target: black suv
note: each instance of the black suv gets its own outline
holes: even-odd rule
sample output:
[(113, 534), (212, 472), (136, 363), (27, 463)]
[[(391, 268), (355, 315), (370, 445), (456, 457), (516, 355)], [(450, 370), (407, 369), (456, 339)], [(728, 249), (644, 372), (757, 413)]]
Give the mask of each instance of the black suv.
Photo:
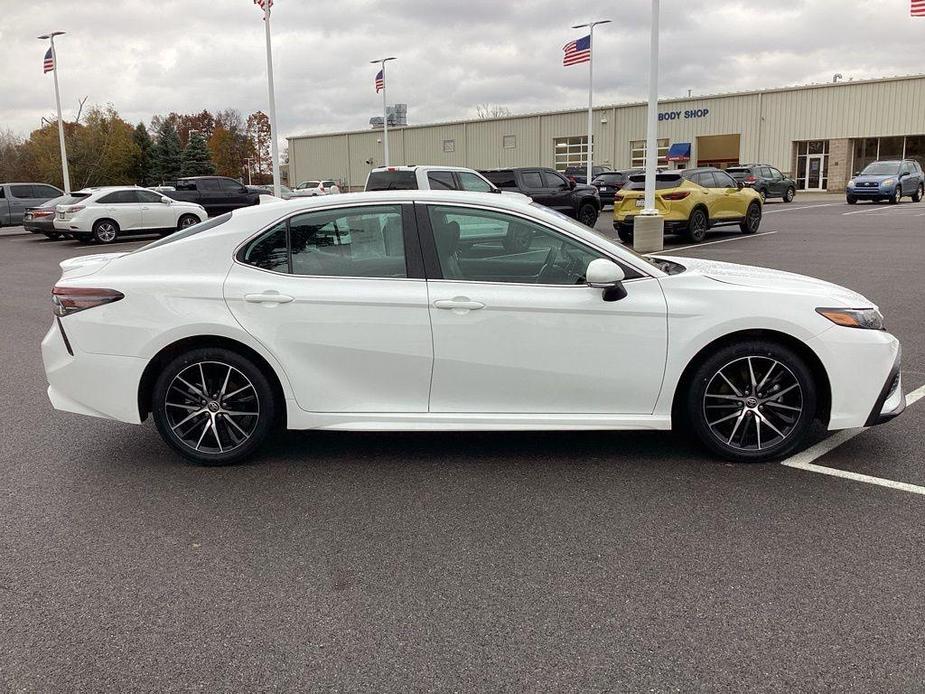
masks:
[[(588, 183), (587, 178), (587, 166), (572, 166), (565, 169), (564, 174), (567, 178), (573, 178), (578, 183), (584, 184)], [(592, 165), (592, 180), (600, 175), (609, 171), (609, 169), (605, 167)]]
[(527, 195), (536, 202), (575, 219), (592, 228), (596, 222), (602, 206), (598, 190), (593, 186), (575, 183), (553, 169), (536, 167), (524, 167), (480, 171), (481, 174), (502, 191), (514, 191)]
[(726, 172), (734, 178), (742, 187), (747, 186), (752, 188), (761, 195), (763, 199), (780, 197), (787, 203), (792, 202), (795, 196), (797, 187), (795, 180), (783, 175), (777, 168), (764, 164), (747, 164), (743, 165), (727, 167)]
[(592, 185), (598, 189), (602, 204), (611, 206), (614, 202), (614, 196), (629, 180), (630, 175), (643, 173), (646, 171), (641, 168), (635, 168), (618, 171), (612, 171), (603, 173), (596, 176), (592, 181)]

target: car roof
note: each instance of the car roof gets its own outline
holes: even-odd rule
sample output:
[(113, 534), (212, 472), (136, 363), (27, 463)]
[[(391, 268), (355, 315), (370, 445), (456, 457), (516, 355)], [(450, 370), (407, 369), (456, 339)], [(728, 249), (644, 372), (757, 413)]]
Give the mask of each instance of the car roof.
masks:
[(469, 167), (442, 165), (401, 165), (399, 166), (382, 166), (373, 168), (370, 173), (377, 172), (400, 171), (415, 171), (419, 169), (425, 170), (442, 170), (455, 171), (472, 172), (476, 170)]

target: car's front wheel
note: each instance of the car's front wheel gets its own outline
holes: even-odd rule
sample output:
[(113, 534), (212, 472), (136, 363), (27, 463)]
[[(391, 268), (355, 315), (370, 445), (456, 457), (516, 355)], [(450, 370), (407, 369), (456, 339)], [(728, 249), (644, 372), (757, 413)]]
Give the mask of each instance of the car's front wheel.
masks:
[(857, 203), (857, 199), (853, 196), (847, 194), (846, 199), (847, 204), (851, 205), (855, 205)]
[(897, 184), (894, 189), (894, 192), (888, 200), (889, 204), (898, 204), (901, 202), (902, 194), (901, 185)]
[(694, 373), (687, 396), (687, 417), (694, 431), (705, 446), (718, 455), (737, 462), (761, 462), (786, 456), (797, 448), (805, 439), (815, 417), (817, 398), (817, 390), (811, 371), (802, 357), (788, 347), (773, 341), (750, 340), (728, 345), (719, 349), (700, 364)]
[(795, 189), (792, 187), (788, 187), (784, 195), (783, 200), (786, 203), (790, 203), (794, 200), (795, 194)]
[(233, 351), (222, 348), (198, 348), (177, 356), (159, 373), (153, 392), (152, 410), (157, 428), (165, 442), (188, 459), (203, 465), (221, 465), (239, 462), (253, 455), (269, 434), (275, 421), (277, 405), (271, 385), (263, 371), (249, 359)]
[(921, 183), (916, 190), (912, 197), (912, 201), (917, 203), (921, 201), (925, 195), (925, 187)]
[(580, 207), (577, 218), (579, 222), (592, 229), (596, 223), (598, 216), (598, 211), (596, 207), (590, 203), (586, 203)]
[(740, 228), (743, 233), (749, 234), (753, 234), (757, 232), (760, 226), (762, 215), (761, 205), (756, 202), (751, 202), (748, 207), (745, 216), (740, 224)]
[(634, 236), (633, 233), (633, 229), (627, 226), (620, 224), (617, 229), (617, 235), (621, 242), (628, 245), (632, 245)]
[(200, 222), (200, 219), (196, 215), (190, 214), (184, 214), (179, 218), (177, 226), (177, 230), (183, 229), (196, 224)]

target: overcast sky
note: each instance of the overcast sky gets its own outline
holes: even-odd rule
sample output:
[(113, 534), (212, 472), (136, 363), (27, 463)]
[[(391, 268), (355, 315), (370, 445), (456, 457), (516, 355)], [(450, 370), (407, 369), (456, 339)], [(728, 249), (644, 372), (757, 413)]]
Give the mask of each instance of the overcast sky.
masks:
[[(569, 0), (276, 0), (272, 17), (279, 136), (368, 127), (368, 118), (381, 112), (381, 98), (374, 93), (371, 59), (391, 54), (400, 58), (389, 67), (389, 102), (407, 103), (409, 124), (474, 117), (476, 103), (499, 104), (517, 113), (584, 106), (587, 98), (587, 66), (561, 67), (562, 45), (581, 34), (569, 26), (600, 17), (614, 20), (595, 34), (595, 104), (640, 100), (646, 94), (649, 0), (577, 3)], [(126, 120), (148, 122), (153, 114), (234, 107), (245, 113), (266, 108), (265, 51), (261, 11), (248, 0), (0, 0), (0, 128), (26, 135), (55, 110), (52, 76), (41, 74), (45, 44), (34, 37), (53, 29), (69, 32), (57, 41), (64, 119), (74, 118), (78, 98), (89, 97), (88, 104), (112, 104)], [(661, 96), (668, 97), (721, 92), (831, 80), (834, 72), (854, 79), (924, 72), (925, 20), (909, 18), (909, 0), (792, 0), (762, 3), (731, 0), (662, 0)]]

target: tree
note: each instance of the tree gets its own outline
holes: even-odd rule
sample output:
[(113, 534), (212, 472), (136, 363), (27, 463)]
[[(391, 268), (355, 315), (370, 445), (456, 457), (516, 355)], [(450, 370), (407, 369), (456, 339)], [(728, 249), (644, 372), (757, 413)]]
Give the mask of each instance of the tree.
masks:
[(478, 119), (488, 119), (506, 117), (511, 115), (510, 111), (507, 107), (485, 103), (485, 104), (476, 104), (476, 111)]
[(174, 180), (180, 176), (182, 153), (178, 134), (172, 120), (168, 119), (162, 119), (157, 135), (157, 141), (154, 149), (153, 166), (153, 171), (155, 179), (161, 182)]
[(72, 182), (75, 187), (124, 184), (132, 179), (135, 162), (138, 156), (138, 148), (134, 141), (134, 128), (120, 117), (110, 104), (105, 107), (94, 106), (89, 109), (82, 125), (74, 124), (68, 156)]
[(209, 147), (218, 174), (235, 178), (242, 178), (246, 168), (246, 159), (253, 154), (253, 145), (248, 136), (243, 119), (239, 111), (232, 109), (226, 109), (214, 114), (215, 126), (212, 136), (209, 140)]
[(133, 134), (133, 139), (134, 143), (138, 149), (135, 159), (133, 169), (133, 176), (136, 184), (144, 186), (150, 185), (154, 181), (153, 168), (153, 152), (154, 144), (144, 124), (140, 122), (136, 127)]
[(195, 131), (190, 137), (187, 145), (182, 154), (181, 171), (181, 176), (187, 176), (210, 175), (214, 173), (215, 169), (211, 159), (211, 155), (206, 142), (202, 135)]
[(255, 169), (259, 177), (263, 174), (266, 166), (270, 165), (271, 151), (271, 131), (269, 117), (260, 110), (247, 117), (247, 131), (253, 150), (256, 165)]

